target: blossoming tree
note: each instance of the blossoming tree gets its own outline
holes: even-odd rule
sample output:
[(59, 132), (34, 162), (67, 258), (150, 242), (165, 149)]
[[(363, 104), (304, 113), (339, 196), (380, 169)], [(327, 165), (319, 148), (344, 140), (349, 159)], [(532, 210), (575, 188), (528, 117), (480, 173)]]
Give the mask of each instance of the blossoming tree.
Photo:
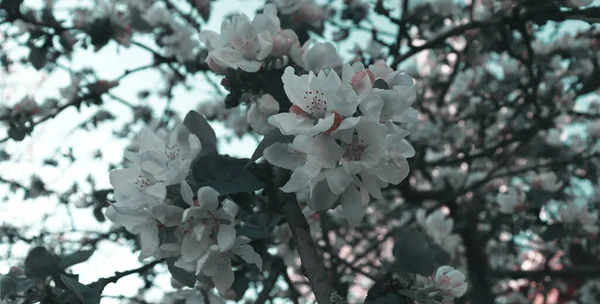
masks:
[[(595, 303), (600, 301), (600, 253), (598, 211), (600, 188), (600, 58), (599, 8), (589, 0), (465, 0), (338, 1), (280, 0), (262, 2), (259, 11), (224, 15), (219, 31), (206, 29), (216, 6), (228, 10), (228, 0), (110, 0), (94, 2), (92, 6), (69, 3), (67, 15), (56, 8), (65, 1), (47, 0), (37, 8), (22, 0), (0, 0), (0, 58), (6, 79), (18, 67), (31, 67), (42, 73), (68, 71), (72, 83), (60, 90), (60, 98), (26, 96), (3, 108), (0, 117), (4, 125), (2, 161), (20, 164), (13, 148), (30, 140), (51, 120), (60, 121), (69, 109), (87, 107), (98, 111), (76, 128), (92, 130), (103, 124), (121, 124), (114, 137), (132, 143), (123, 152), (123, 160), (104, 173), (111, 185), (97, 187), (93, 176), (65, 191), (50, 189), (42, 175), (32, 176), (30, 184), (0, 175), (10, 197), (33, 200), (46, 195), (66, 205), (89, 208), (98, 222), (109, 221), (112, 228), (72, 238), (73, 231), (39, 231), (32, 238), (7, 218), (1, 218), (0, 240), (9, 247), (26, 245), (27, 253), (21, 257), (5, 256), (12, 266), (0, 279), (1, 303), (101, 303), (105, 287), (126, 276), (139, 275), (147, 282), (135, 298), (119, 297), (125, 303), (145, 303), (161, 264), (171, 277), (173, 290), (163, 293), (161, 303), (223, 303), (234, 300), (249, 303), (513, 303)], [(71, 268), (89, 260), (100, 242), (116, 242), (137, 253), (144, 264), (84, 284)], [(89, 47), (91, 55), (114, 46), (152, 53), (152, 61), (112, 79), (101, 79), (93, 68), (76, 68), (72, 61)], [(155, 94), (166, 104), (161, 114), (152, 106), (119, 98), (114, 93), (127, 77), (153, 69), (164, 74), (164, 89), (147, 88), (138, 94), (141, 101)], [(225, 124), (239, 137), (251, 135), (259, 140), (248, 159), (224, 154), (213, 126)], [(226, 94), (211, 96), (215, 101), (199, 105), (190, 101), (181, 114), (170, 106), (179, 89), (196, 86), (197, 76)], [(76, 160), (72, 153), (47, 158), (41, 166), (60, 167)], [(131, 110), (129, 122), (106, 103), (114, 99)], [(342, 46), (358, 42), (350, 52), (341, 52)], [(84, 182), (91, 191), (79, 189)]]

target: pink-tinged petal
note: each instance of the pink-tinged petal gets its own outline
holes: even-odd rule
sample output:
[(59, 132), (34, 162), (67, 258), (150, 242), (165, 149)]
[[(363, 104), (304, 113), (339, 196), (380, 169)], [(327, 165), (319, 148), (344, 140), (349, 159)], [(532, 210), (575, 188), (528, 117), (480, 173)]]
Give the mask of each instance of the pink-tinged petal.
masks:
[(247, 72), (257, 72), (261, 67), (261, 63), (257, 61), (253, 60), (249, 60), (244, 58), (242, 53), (232, 48), (225, 47), (223, 48), (217, 49), (210, 52), (217, 62), (235, 69), (241, 69)]
[(187, 181), (184, 180), (180, 182), (180, 192), (181, 196), (186, 203), (192, 208), (195, 204), (193, 197), (194, 197), (194, 194), (191, 188), (187, 182)]
[(228, 199), (225, 199), (222, 204), (222, 208), (219, 210), (222, 210), (228, 218), (229, 220), (233, 220), (237, 214), (239, 210), (239, 208), (237, 204), (232, 201)]
[(181, 223), (184, 209), (177, 206), (165, 204), (161, 204), (152, 208), (152, 212), (155, 218), (166, 227), (173, 227), (178, 225)]
[(254, 250), (250, 245), (240, 245), (232, 248), (232, 252), (242, 258), (246, 263), (251, 264), (255, 264), (258, 268), (258, 269), (262, 271), (263, 263), (261, 256), (257, 253)]
[(377, 175), (366, 170), (360, 173), (360, 174), (362, 181), (362, 185), (365, 190), (372, 196), (377, 199), (383, 199), (383, 196), (381, 190), (382, 186), (385, 186), (379, 183), (378, 179), (379, 179)]
[[(344, 130), (354, 128), (360, 121), (361, 117), (347, 117), (349, 118), (345, 118), (340, 124), (336, 130)], [(332, 133), (332, 135), (334, 134), (336, 133)]]
[(230, 259), (226, 259), (229, 263), (224, 264), (219, 267), (219, 271), (212, 278), (214, 283), (217, 290), (223, 294), (231, 287), (235, 279), (233, 271), (231, 267)]
[(220, 252), (224, 252), (228, 250), (234, 245), (236, 238), (236, 230), (234, 226), (232, 225), (225, 225), (221, 224), (220, 226), (219, 224), (219, 231), (217, 235), (218, 244)]
[(361, 193), (353, 186), (347, 188), (345, 192), (341, 195), (340, 200), (343, 211), (350, 226), (355, 226), (359, 224), (362, 220), (366, 214), (366, 206), (362, 205)]
[(182, 240), (181, 250), (181, 254), (183, 261), (187, 262), (191, 262), (195, 260), (203, 254), (202, 247), (200, 243), (194, 235), (190, 234), (184, 236)]
[(296, 192), (307, 188), (310, 180), (318, 176), (321, 168), (313, 166), (307, 165), (299, 167), (293, 171), (288, 182), (280, 189), (287, 193)]
[(218, 199), (219, 193), (214, 189), (210, 187), (205, 186), (200, 188), (197, 193), (198, 201), (201, 207), (205, 210), (214, 211), (218, 209), (219, 203)]
[(212, 71), (218, 74), (220, 74), (225, 75), (227, 71), (227, 65), (219, 61), (209, 54), (207, 58), (206, 59), (206, 63), (210, 69)]
[(181, 245), (178, 243), (169, 243), (165, 244), (162, 244), (158, 249), (156, 253), (156, 258), (158, 259), (162, 259), (162, 258), (179, 256), (181, 252)]
[(338, 145), (333, 137), (324, 135), (318, 135), (313, 138), (310, 146), (307, 153), (307, 162), (320, 166), (324, 168), (331, 168), (335, 167), (338, 161), (340, 160), (344, 153), (344, 149)]
[(312, 210), (317, 211), (327, 210), (331, 208), (336, 201), (338, 200), (339, 196), (332, 193), (326, 181), (322, 180), (323, 181), (318, 182), (314, 188), (311, 195), (309, 202), (308, 200), (308, 205)]
[(109, 179), (111, 184), (115, 190), (115, 195), (117, 200), (121, 199), (139, 192), (139, 187), (134, 184), (137, 181), (141, 174), (137, 169), (131, 168), (127, 168), (129, 169), (116, 170), (109, 172)]
[(163, 183), (158, 183), (148, 187), (145, 189), (146, 197), (146, 201), (147, 203), (150, 207), (155, 206), (162, 203), (164, 200), (166, 196), (166, 185)]
[(260, 49), (256, 56), (257, 61), (258, 60), (262, 60), (266, 58), (271, 52), (273, 48), (273, 40), (271, 35), (268, 31), (264, 31), (258, 34), (258, 42), (260, 46)]
[(311, 129), (304, 132), (306, 135), (313, 136), (319, 134), (319, 133), (323, 133), (333, 128), (336, 120), (336, 116), (334, 115), (329, 115), (323, 119), (319, 119), (316, 125), (314, 125)]
[(468, 288), (468, 284), (466, 283), (464, 283), (460, 285), (451, 289), (449, 293), (449, 295), (455, 297), (455, 298), (462, 297), (466, 292)]
[(223, 47), (225, 44), (222, 43), (221, 39), (221, 35), (211, 30), (204, 30), (199, 34), (199, 38), (200, 42), (204, 43), (209, 51), (211, 51), (217, 48)]
[(285, 143), (275, 143), (263, 151), (263, 157), (271, 164), (275, 166), (290, 170), (293, 170), (302, 165), (306, 162), (306, 154), (296, 150), (289, 144)]
[(379, 121), (381, 117), (384, 105), (383, 99), (376, 94), (371, 94), (363, 100), (361, 102), (359, 105), (359, 108), (363, 116)]
[(353, 115), (356, 111), (359, 101), (357, 94), (351, 88), (345, 87), (339, 87), (333, 96), (329, 99), (328, 110), (337, 112), (344, 117), (349, 117)]
[(327, 170), (325, 174), (327, 182), (333, 194), (340, 195), (353, 183), (357, 185), (360, 184), (360, 180), (354, 175), (349, 174), (341, 168), (334, 168), (330, 170)]
[(148, 128), (143, 128), (138, 135), (137, 140), (139, 147), (140, 152), (151, 151), (163, 151), (165, 147), (164, 142), (153, 132)]
[(268, 121), (273, 125), (279, 128), (279, 129), (283, 135), (293, 135), (305, 132), (309, 130), (314, 127), (312, 120), (305, 116), (298, 115), (293, 113), (280, 113), (269, 117)]
[(378, 173), (378, 177), (382, 179), (382, 180), (391, 184), (397, 185), (408, 176), (409, 170), (409, 166), (408, 161), (404, 158), (400, 158), (392, 162), (386, 162), (381, 166), (379, 168)]
[(140, 259), (144, 259), (153, 256), (157, 251), (160, 243), (158, 233), (158, 228), (154, 223), (149, 223), (137, 232), (140, 236), (140, 240), (142, 249), (140, 256)]
[(220, 270), (220, 266), (226, 263), (230, 263), (230, 258), (227, 256), (221, 256), (216, 245), (213, 245), (207, 250), (205, 255), (198, 260), (198, 270), (201, 270), (203, 274), (209, 276), (213, 276), (217, 274)]

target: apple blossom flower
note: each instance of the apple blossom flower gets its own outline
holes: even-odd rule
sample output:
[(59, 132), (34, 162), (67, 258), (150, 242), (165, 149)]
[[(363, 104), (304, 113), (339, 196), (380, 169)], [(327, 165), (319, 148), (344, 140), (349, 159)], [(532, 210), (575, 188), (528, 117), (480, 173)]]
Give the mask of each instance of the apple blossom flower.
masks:
[(442, 294), (445, 298), (450, 299), (460, 297), (464, 295), (468, 288), (465, 275), (458, 270), (450, 266), (442, 266), (437, 269), (435, 276), (435, 286), (440, 290)]
[[(109, 177), (110, 182), (114, 189), (114, 199), (122, 206), (121, 210), (136, 211), (148, 207), (152, 207), (160, 205), (165, 200), (166, 194), (166, 187), (165, 183), (161, 181), (142, 167), (143, 168), (129, 168), (110, 172)], [(140, 157), (140, 161), (144, 163), (150, 163), (146, 161), (147, 157)]]
[(457, 234), (452, 234), (453, 226), (454, 222), (453, 219), (445, 216), (441, 209), (438, 209), (427, 216), (425, 216), (425, 209), (419, 209), (416, 214), (416, 220), (430, 238), (452, 256), (455, 255), (461, 239)]
[(266, 4), (262, 14), (257, 14), (252, 21), (244, 14), (233, 16), (231, 21), (225, 20), (222, 22), (220, 35), (213, 31), (205, 30), (200, 34), (200, 40), (207, 45), (209, 52), (207, 64), (215, 66), (214, 72), (222, 72), (224, 68), (242, 69), (247, 72), (256, 72), (261, 68), (263, 60), (271, 53), (273, 46), (273, 36), (277, 34), (281, 29), (275, 6), (271, 4)]
[(201, 187), (198, 191), (195, 197), (190, 186), (186, 181), (181, 181), (180, 186), (182, 199), (190, 206), (183, 214), (182, 223), (178, 228), (182, 238), (182, 250), (181, 248), (182, 259), (186, 262), (190, 262), (195, 260), (203, 254), (212, 245), (216, 242), (219, 250), (224, 251), (229, 250), (233, 246), (236, 239), (236, 231), (234, 225), (234, 220), (239, 208), (231, 200), (225, 200), (221, 208), (219, 208), (219, 193), (211, 187)]
[(157, 252), (160, 243), (159, 238), (159, 227), (163, 226), (168, 227), (173, 227), (178, 225), (181, 220), (183, 209), (172, 205), (163, 204), (152, 207), (142, 208), (136, 211), (130, 210), (124, 210), (120, 209), (121, 203), (117, 202), (109, 206), (104, 215), (113, 222), (125, 227), (130, 232), (140, 236), (142, 250), (140, 255), (140, 259), (144, 259), (153, 256)]
[(263, 262), (261, 256), (255, 252), (253, 248), (249, 245), (250, 239), (243, 236), (239, 236), (235, 239), (235, 243), (227, 251), (220, 251), (217, 245), (211, 246), (204, 256), (198, 261), (198, 265), (196, 273), (202, 273), (207, 276), (212, 277), (214, 283), (216, 287), (221, 293), (225, 293), (230, 288), (234, 281), (234, 274), (232, 268), (231, 261), (240, 258), (249, 264), (254, 264), (262, 271)]
[(259, 134), (264, 135), (271, 131), (275, 127), (268, 122), (268, 118), (273, 115), (278, 113), (280, 108), (278, 102), (274, 99), (272, 95), (268, 94), (264, 94), (259, 97), (255, 101), (251, 103), (250, 107), (247, 112), (247, 121), (254, 131)]
[(200, 43), (192, 38), (193, 33), (189, 27), (174, 20), (172, 20), (170, 24), (171, 34), (161, 37), (160, 42), (165, 48), (165, 56), (169, 57), (173, 56), (180, 62), (186, 62), (194, 60), (196, 57), (196, 49)]
[(138, 154), (131, 152), (126, 152), (125, 157), (136, 165), (153, 174), (156, 179), (166, 183), (167, 186), (179, 183), (188, 176), (191, 164), (199, 153), (201, 149), (201, 144), (197, 136), (189, 131), (187, 127), (183, 125), (178, 125), (170, 135), (167, 144), (148, 128), (144, 128), (138, 136), (139, 150)]
[(283, 135), (290, 135), (303, 134), (311, 136), (340, 129), (347, 129), (356, 125), (359, 119), (351, 116), (355, 113), (358, 102), (358, 97), (352, 89), (342, 86), (341, 79), (333, 70), (327, 75), (322, 71), (316, 75), (310, 71), (308, 75), (296, 76), (292, 67), (287, 67), (282, 78), (285, 92), (293, 104), (290, 113), (280, 113), (269, 118), (269, 122), (278, 127)]

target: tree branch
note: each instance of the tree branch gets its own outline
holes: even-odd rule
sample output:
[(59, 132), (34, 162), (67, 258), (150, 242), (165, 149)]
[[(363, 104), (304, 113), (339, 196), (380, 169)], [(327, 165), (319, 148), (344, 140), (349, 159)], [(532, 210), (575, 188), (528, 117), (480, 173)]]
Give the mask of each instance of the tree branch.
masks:
[(310, 228), (293, 194), (284, 193), (280, 190), (276, 190), (281, 203), (281, 211), (287, 222), (291, 230), (293, 239), (296, 243), (301, 261), (301, 269), (303, 273), (308, 279), (318, 304), (341, 304), (345, 302), (339, 295), (332, 286), (326, 270), (322, 262), (322, 258), (318, 254), (316, 248), (310, 233)]

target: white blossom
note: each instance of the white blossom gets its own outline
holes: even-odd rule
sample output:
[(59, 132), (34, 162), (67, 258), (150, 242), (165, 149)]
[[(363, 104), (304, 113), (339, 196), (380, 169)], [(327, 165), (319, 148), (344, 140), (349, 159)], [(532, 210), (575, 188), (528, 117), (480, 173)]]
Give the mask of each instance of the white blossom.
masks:
[(262, 259), (249, 244), (250, 240), (249, 238), (242, 236), (238, 236), (235, 241), (234, 245), (226, 251), (220, 251), (217, 245), (211, 246), (207, 252), (198, 262), (196, 273), (202, 273), (207, 276), (212, 277), (214, 283), (217, 289), (222, 293), (224, 293), (230, 288), (234, 281), (234, 274), (232, 268), (231, 261), (240, 258), (249, 264), (255, 264), (262, 272)]

